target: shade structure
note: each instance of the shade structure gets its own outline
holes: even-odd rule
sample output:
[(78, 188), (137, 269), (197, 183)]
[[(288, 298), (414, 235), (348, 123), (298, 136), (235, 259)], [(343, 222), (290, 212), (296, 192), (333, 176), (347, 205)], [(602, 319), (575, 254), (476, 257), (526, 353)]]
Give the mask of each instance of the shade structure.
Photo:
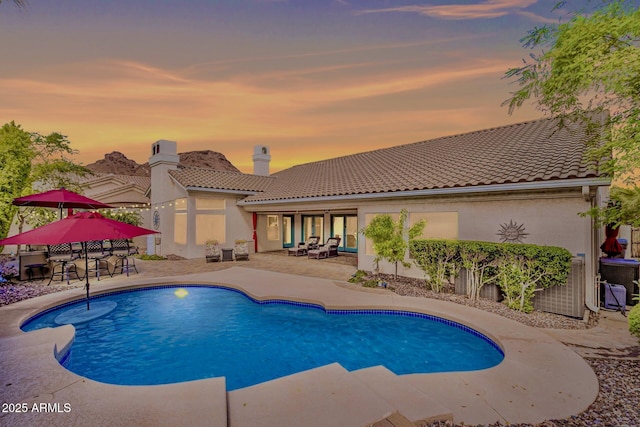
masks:
[[(78, 242), (84, 243), (89, 241), (111, 239), (127, 239), (143, 235), (154, 234), (159, 232), (107, 218), (96, 212), (80, 212), (66, 218), (20, 234), (0, 240), (0, 246), (14, 244), (51, 245)], [(89, 308), (89, 281), (88, 274), (86, 274), (87, 308)], [(86, 272), (88, 270), (88, 261), (86, 255), (86, 244), (82, 244), (85, 255)]]
[(74, 192), (61, 188), (26, 196), (20, 197), (13, 200), (13, 204), (19, 206), (28, 206), (39, 207), (58, 208), (62, 212), (62, 208), (81, 209), (94, 209), (111, 208), (112, 206), (92, 199)]

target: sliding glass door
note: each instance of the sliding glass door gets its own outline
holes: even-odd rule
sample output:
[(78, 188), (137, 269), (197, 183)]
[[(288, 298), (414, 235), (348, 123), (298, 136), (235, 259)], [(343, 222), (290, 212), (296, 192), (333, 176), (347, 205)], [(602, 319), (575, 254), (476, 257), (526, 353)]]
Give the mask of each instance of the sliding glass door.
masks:
[(302, 216), (303, 227), (302, 230), (302, 240), (306, 241), (308, 237), (313, 236), (317, 236), (320, 238), (320, 242), (325, 242), (324, 231), (324, 217), (319, 215), (315, 215), (313, 216)]
[(293, 215), (283, 215), (282, 224), (282, 234), (283, 248), (289, 248), (294, 246), (294, 219)]
[(351, 252), (357, 252), (358, 238), (358, 230), (357, 215), (332, 215), (332, 236), (341, 238), (339, 249), (340, 251)]

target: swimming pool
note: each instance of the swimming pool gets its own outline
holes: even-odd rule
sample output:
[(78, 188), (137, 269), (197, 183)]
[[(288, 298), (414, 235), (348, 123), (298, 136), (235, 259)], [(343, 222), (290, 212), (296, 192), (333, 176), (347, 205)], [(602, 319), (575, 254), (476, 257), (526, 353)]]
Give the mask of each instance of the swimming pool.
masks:
[[(327, 311), (318, 306), (281, 300), (261, 302), (254, 301), (239, 291), (222, 287), (202, 286), (164, 286), (102, 295), (91, 301), (109, 300), (117, 302), (116, 309), (103, 317), (76, 325), (76, 336), (70, 353), (63, 363), (66, 368), (78, 374), (101, 382), (125, 385), (154, 385), (225, 376), (228, 390), (238, 389), (290, 374), (336, 362), (351, 371), (381, 364), (397, 374), (477, 370), (492, 367), (501, 362), (504, 356), (499, 347), (485, 336), (456, 323), (422, 314), (376, 310), (345, 310)], [(26, 322), (21, 328), (25, 331), (56, 326), (55, 319), (64, 311), (85, 303), (81, 301), (44, 312)]]

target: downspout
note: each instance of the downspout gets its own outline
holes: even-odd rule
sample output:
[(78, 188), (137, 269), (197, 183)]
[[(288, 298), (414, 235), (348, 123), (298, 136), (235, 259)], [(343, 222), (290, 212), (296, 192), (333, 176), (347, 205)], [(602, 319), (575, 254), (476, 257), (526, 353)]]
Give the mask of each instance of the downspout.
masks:
[[(595, 313), (599, 313), (598, 294), (597, 287), (599, 290), (599, 277), (595, 268), (597, 260), (598, 249), (598, 230), (596, 229), (594, 219), (591, 217), (589, 224), (591, 240), (591, 262), (589, 267), (589, 271), (585, 271), (585, 276), (589, 277), (590, 281), (585, 279), (585, 304), (588, 309)], [(582, 191), (583, 199), (588, 202), (590, 202), (590, 207), (593, 208), (597, 206), (597, 188), (593, 196), (591, 196), (591, 188), (588, 186), (583, 186)]]

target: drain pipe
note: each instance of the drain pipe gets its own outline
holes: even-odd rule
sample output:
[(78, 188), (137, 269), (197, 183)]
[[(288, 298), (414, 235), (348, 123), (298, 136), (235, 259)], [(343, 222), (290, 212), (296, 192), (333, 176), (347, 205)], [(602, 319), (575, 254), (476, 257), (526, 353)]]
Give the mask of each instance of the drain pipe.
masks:
[[(589, 271), (585, 271), (585, 275), (593, 279), (585, 282), (585, 284), (592, 281), (591, 285), (586, 285), (585, 296), (585, 304), (588, 309), (595, 313), (599, 313), (599, 295), (600, 277), (595, 266), (598, 250), (598, 231), (595, 226), (595, 222), (593, 218), (589, 221), (589, 232), (591, 235), (591, 252), (590, 256), (591, 262), (589, 266)], [(583, 186), (582, 191), (583, 199), (588, 202), (590, 202), (591, 209), (597, 205), (597, 193), (598, 189), (596, 188), (592, 197), (591, 192), (591, 188), (588, 186)]]

